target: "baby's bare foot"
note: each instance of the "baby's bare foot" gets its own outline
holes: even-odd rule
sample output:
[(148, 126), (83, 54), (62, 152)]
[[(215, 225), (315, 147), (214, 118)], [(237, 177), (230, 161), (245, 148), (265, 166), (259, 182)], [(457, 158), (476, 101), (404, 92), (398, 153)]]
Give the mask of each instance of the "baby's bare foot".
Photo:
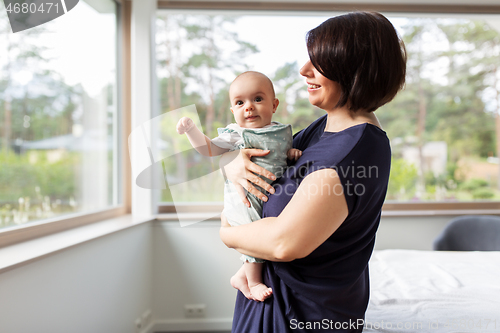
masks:
[(254, 299), (261, 302), (268, 298), (272, 295), (272, 289), (268, 287), (264, 284), (263, 283), (259, 283), (253, 286), (250, 286), (250, 292)]
[(239, 270), (232, 278), (231, 276), (230, 282), (233, 288), (237, 289), (243, 293), (245, 297), (251, 300), (255, 300), (251, 293), (250, 289), (249, 289), (247, 280), (245, 275), (239, 274), (240, 272)]

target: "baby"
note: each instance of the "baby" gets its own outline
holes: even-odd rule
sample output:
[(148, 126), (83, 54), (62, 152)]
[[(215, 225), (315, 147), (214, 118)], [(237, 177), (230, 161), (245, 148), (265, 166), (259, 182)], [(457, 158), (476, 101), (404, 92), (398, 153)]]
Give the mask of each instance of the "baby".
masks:
[[(179, 120), (176, 130), (180, 134), (186, 133), (190, 142), (197, 151), (206, 156), (217, 156), (229, 151), (245, 148), (258, 148), (271, 151), (267, 156), (251, 158), (257, 163), (280, 178), (287, 166), (287, 159), (296, 160), (303, 154), (300, 150), (292, 148), (292, 133), (291, 126), (272, 121), (272, 117), (278, 107), (279, 101), (275, 96), (273, 85), (270, 79), (262, 73), (251, 71), (247, 71), (237, 76), (229, 88), (229, 94), (232, 112), (237, 124), (230, 124), (226, 128), (218, 129), (219, 136), (211, 140), (198, 129), (190, 118), (184, 117)], [(262, 200), (250, 193), (246, 194), (252, 206), (246, 207), (239, 197), (235, 187), (230, 181), (226, 180), (224, 191), (224, 208), (223, 213), (232, 226), (243, 225), (262, 218)], [(245, 265), (230, 279), (233, 287), (240, 290), (249, 288), (251, 295), (255, 300), (262, 301), (271, 296), (272, 292), (262, 281), (262, 264), (264, 260), (245, 255), (241, 255)], [(266, 182), (271, 183), (269, 179), (263, 178)], [(263, 193), (264, 189), (257, 187)]]

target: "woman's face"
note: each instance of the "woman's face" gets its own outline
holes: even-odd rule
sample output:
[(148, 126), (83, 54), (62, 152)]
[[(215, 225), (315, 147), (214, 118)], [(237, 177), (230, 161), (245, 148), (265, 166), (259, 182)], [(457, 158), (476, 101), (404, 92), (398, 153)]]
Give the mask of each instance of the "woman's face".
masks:
[(306, 78), (306, 82), (308, 85), (309, 100), (311, 104), (316, 106), (324, 110), (333, 110), (335, 106), (338, 102), (340, 97), (341, 89), (339, 84), (325, 77), (315, 69), (310, 60), (300, 69), (300, 74)]

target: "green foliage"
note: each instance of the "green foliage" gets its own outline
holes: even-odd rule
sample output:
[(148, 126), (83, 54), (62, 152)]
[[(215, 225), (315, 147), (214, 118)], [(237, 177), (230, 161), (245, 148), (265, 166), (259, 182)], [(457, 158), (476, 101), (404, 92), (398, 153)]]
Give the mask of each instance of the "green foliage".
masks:
[(472, 195), (474, 199), (490, 199), (494, 197), (495, 196), (495, 192), (492, 190), (488, 188), (478, 188), (472, 192)]
[(19, 155), (9, 152), (0, 154), (0, 164), (2, 168), (0, 174), (0, 227), (11, 226), (75, 211), (78, 207), (75, 199), (77, 190), (76, 184), (78, 169), (80, 162), (79, 156), (74, 153), (67, 153), (55, 162), (50, 162), (47, 158), (46, 152), (32, 152), (37, 155), (31, 164), (29, 154)]
[[(7, 153), (0, 153), (0, 164), (2, 167), (2, 172), (0, 172), (0, 182), (2, 189), (0, 192), (0, 203), (16, 203), (20, 197), (29, 197), (32, 201), (41, 200), (42, 196), (47, 196), (52, 200), (61, 200), (67, 202), (70, 198), (75, 196), (76, 189), (75, 184), (78, 168), (80, 161), (78, 154), (72, 153), (65, 153), (60, 160), (53, 162), (49, 161), (45, 152), (35, 152), (36, 156), (36, 162), (30, 163), (28, 154), (19, 155), (9, 152)], [(39, 191), (35, 190), (39, 187)]]
[(467, 194), (473, 199), (491, 199), (495, 197), (496, 193), (490, 186), (489, 182), (484, 179), (478, 178), (472, 178), (460, 184), (458, 188), (459, 191), (462, 191), (463, 195)]
[(475, 178), (466, 181), (459, 186), (460, 190), (468, 191), (470, 192), (483, 188), (487, 187), (489, 185), (487, 181), (483, 179)]
[(391, 168), (387, 198), (389, 200), (409, 200), (414, 196), (415, 192), (415, 187), (418, 177), (417, 167), (413, 164), (408, 163), (408, 162), (401, 158), (393, 158), (391, 164)]

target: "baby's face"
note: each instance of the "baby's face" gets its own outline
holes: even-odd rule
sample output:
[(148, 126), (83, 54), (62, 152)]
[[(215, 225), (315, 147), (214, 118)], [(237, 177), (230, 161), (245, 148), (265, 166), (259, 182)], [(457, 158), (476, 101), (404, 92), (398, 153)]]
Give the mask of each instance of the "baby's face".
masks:
[(247, 74), (240, 77), (232, 83), (229, 92), (232, 112), (238, 125), (244, 128), (260, 128), (270, 124), (273, 116), (279, 103), (275, 97), (270, 83), (265, 77), (255, 74)]

